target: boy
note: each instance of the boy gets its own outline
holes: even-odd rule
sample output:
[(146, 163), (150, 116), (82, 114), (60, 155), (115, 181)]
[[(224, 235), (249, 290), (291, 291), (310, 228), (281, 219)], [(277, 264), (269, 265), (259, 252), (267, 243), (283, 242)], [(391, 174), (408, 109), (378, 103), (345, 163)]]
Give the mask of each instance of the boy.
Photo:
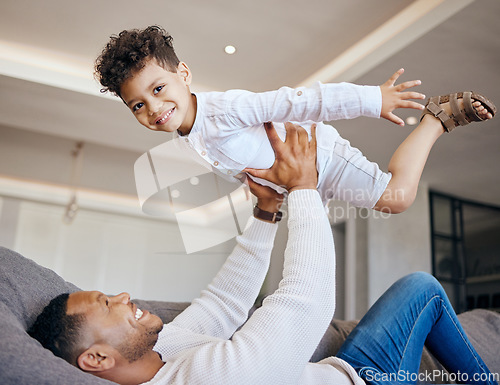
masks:
[[(189, 88), (192, 76), (188, 66), (176, 57), (171, 38), (161, 27), (153, 26), (145, 29), (124, 31), (111, 39), (96, 62), (96, 74), (105, 91), (111, 91), (122, 99), (142, 125), (154, 131), (176, 132), (185, 137), (198, 154), (220, 171), (232, 175), (246, 169), (263, 169), (271, 167), (276, 158), (261, 124), (272, 121), (283, 141), (285, 135), (284, 122), (297, 121), (310, 132), (311, 123), (352, 118), (359, 116), (383, 117), (400, 125), (405, 124), (391, 112), (399, 107), (425, 109), (422, 105), (407, 99), (423, 99), (425, 95), (415, 92), (401, 92), (407, 89), (419, 85), (420, 81), (411, 81), (395, 86), (396, 79), (404, 72), (400, 69), (385, 83), (379, 87), (354, 85), (346, 83), (334, 84), (317, 84), (309, 88), (292, 89), (284, 87), (277, 91), (260, 93), (238, 90), (192, 94)], [(333, 198), (347, 201), (359, 207), (373, 208), (384, 212), (397, 213), (404, 211), (413, 203), (421, 174), (431, 148), (440, 135), (460, 124), (492, 118), (496, 110), (492, 103), (475, 93), (473, 98), (460, 95), (452, 100), (439, 99), (429, 102), (426, 108), (432, 115), (425, 113), (421, 123), (397, 149), (388, 166), (388, 173), (382, 172), (376, 164), (369, 161), (331, 126), (321, 123), (317, 123), (318, 150), (317, 167), (319, 175), (318, 186), (323, 203)]]

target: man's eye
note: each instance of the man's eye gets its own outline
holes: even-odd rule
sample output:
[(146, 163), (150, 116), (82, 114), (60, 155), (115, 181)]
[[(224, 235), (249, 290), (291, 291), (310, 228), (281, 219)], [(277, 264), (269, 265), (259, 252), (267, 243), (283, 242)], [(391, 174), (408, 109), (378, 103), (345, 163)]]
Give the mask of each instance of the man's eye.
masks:
[(106, 306), (109, 306), (109, 301), (107, 298), (105, 302)]
[(164, 86), (162, 85), (160, 86), (159, 86), (155, 88), (153, 94), (154, 92), (154, 95), (158, 94), (163, 88)]
[(132, 112), (135, 112), (140, 109), (143, 105), (143, 103), (137, 103), (137, 104), (133, 106), (132, 110), (134, 111)]

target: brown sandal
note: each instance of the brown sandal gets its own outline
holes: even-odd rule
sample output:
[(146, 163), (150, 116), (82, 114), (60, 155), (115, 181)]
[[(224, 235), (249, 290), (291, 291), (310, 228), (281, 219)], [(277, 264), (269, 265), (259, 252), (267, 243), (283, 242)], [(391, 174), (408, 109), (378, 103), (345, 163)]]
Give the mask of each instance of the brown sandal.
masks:
[[(425, 106), (425, 110), (421, 117), (421, 121), (426, 114), (431, 114), (440, 120), (446, 132), (450, 132), (459, 125), (463, 126), (469, 124), (470, 122), (487, 120), (480, 117), (472, 104), (475, 101), (480, 101), (483, 106), (494, 116), (497, 110), (496, 106), (492, 102), (482, 95), (469, 91), (440, 96), (437, 96), (429, 98)], [(450, 103), (452, 113), (450, 117), (439, 104), (450, 102)], [(463, 98), (463, 109), (461, 110), (458, 103), (458, 99)]]

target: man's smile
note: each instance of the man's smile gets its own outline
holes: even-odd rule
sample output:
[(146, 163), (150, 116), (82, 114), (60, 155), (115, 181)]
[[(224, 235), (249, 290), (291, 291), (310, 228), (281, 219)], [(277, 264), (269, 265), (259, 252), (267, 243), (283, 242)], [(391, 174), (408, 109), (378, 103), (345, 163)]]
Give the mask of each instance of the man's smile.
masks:
[(137, 322), (143, 315), (143, 311), (142, 311), (138, 308), (137, 307), (135, 314), (135, 318)]

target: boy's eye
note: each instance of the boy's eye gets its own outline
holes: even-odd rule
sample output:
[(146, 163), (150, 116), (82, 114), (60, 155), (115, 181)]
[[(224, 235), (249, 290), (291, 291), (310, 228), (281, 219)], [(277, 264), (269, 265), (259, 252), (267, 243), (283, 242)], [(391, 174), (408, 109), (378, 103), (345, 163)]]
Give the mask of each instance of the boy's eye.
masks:
[(107, 298), (105, 304), (106, 302), (106, 306), (109, 306), (109, 301)]
[(132, 111), (135, 112), (140, 109), (143, 105), (143, 103), (137, 103), (137, 104), (133, 106)]
[(163, 88), (164, 86), (162, 85), (157, 87), (156, 87), (153, 92), (154, 96), (155, 95), (160, 92)]

